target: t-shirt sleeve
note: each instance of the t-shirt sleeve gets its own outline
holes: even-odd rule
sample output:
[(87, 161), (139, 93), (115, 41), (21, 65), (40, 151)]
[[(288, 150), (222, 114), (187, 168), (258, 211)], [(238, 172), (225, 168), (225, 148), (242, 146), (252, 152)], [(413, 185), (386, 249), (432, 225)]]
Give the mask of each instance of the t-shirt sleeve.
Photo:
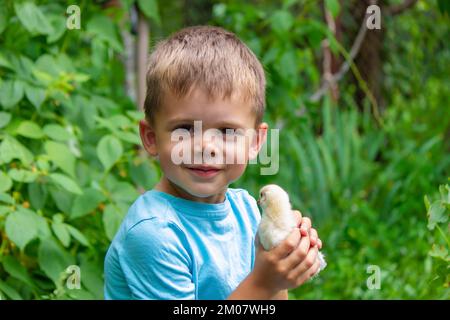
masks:
[(192, 262), (187, 247), (187, 241), (181, 229), (173, 223), (155, 217), (150, 219), (144, 220), (135, 225), (128, 231), (123, 244), (123, 251), (120, 257), (123, 269), (126, 275), (128, 284), (134, 299), (195, 299), (195, 286), (192, 279)]
[(253, 229), (253, 233), (256, 234), (261, 218), (261, 216), (257, 203), (256, 199), (246, 190), (242, 189), (245, 195), (245, 200), (250, 209), (249, 210), (250, 213), (249, 218)]

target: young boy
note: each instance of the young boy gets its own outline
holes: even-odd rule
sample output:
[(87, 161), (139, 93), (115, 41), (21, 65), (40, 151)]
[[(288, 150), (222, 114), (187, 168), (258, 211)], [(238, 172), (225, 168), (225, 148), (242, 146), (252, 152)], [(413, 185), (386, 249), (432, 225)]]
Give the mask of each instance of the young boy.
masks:
[[(265, 251), (259, 243), (256, 232), (261, 217), (255, 199), (244, 189), (227, 188), (229, 184), (236, 180), (243, 174), (249, 159), (255, 159), (266, 138), (268, 126), (262, 120), (265, 107), (265, 78), (263, 68), (251, 50), (232, 33), (218, 27), (200, 26), (183, 29), (158, 45), (150, 57), (147, 79), (147, 94), (145, 104), (145, 120), (140, 121), (140, 133), (143, 145), (149, 154), (159, 160), (163, 176), (155, 187), (141, 195), (130, 208), (109, 248), (105, 260), (105, 299), (287, 299), (287, 289), (297, 287), (309, 279), (319, 268), (317, 254), (321, 242), (309, 219), (301, 217), (300, 212), (294, 211), (298, 218), (299, 226), (286, 240), (270, 251)], [(172, 136), (176, 131), (188, 133), (188, 138), (183, 141), (183, 162), (174, 161), (174, 150), (180, 142)], [(229, 163), (223, 159), (219, 162), (204, 161), (206, 152), (210, 155), (243, 155), (245, 161)], [(236, 150), (236, 143), (227, 138), (239, 136), (238, 131), (253, 129), (258, 133)], [(213, 129), (225, 135), (226, 141), (196, 136), (199, 122), (203, 131)], [(201, 163), (192, 158), (202, 159)]]

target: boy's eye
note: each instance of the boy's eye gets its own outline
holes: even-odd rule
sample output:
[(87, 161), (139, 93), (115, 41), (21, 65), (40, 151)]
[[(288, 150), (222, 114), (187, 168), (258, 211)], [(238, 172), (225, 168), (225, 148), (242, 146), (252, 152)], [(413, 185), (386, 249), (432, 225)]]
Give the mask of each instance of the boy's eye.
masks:
[(193, 130), (193, 125), (187, 124), (181, 124), (183, 125), (179, 125), (174, 128), (174, 130), (179, 129), (184, 129), (189, 131)]
[(230, 128), (220, 128), (219, 131), (221, 131), (222, 134), (227, 135), (234, 135), (236, 133), (235, 130), (236, 129)]

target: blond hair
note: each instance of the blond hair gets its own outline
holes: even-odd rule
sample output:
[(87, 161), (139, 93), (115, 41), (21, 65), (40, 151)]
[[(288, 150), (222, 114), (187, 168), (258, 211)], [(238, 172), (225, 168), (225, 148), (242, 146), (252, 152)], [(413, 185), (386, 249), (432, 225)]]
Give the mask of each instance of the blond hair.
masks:
[(195, 87), (203, 89), (210, 98), (229, 98), (233, 94), (238, 94), (245, 101), (251, 103), (256, 115), (256, 125), (261, 123), (265, 108), (265, 88), (266, 82), (263, 68), (254, 53), (234, 34), (222, 28), (210, 26), (196, 26), (182, 29), (158, 44), (149, 59), (147, 74), (147, 91), (144, 104), (145, 118), (153, 124), (155, 113), (163, 103), (164, 94), (170, 92), (179, 98), (186, 96)]

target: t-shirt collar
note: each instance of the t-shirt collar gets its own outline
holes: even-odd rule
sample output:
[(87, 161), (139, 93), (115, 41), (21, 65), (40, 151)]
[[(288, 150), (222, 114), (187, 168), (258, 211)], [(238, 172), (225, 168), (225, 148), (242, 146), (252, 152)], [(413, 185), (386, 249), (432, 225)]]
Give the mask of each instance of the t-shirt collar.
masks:
[(174, 196), (165, 192), (153, 189), (149, 191), (169, 201), (173, 208), (182, 214), (201, 218), (214, 219), (222, 219), (226, 217), (230, 211), (230, 203), (229, 201), (228, 188), (225, 194), (225, 200), (220, 203), (208, 203), (198, 202)]

